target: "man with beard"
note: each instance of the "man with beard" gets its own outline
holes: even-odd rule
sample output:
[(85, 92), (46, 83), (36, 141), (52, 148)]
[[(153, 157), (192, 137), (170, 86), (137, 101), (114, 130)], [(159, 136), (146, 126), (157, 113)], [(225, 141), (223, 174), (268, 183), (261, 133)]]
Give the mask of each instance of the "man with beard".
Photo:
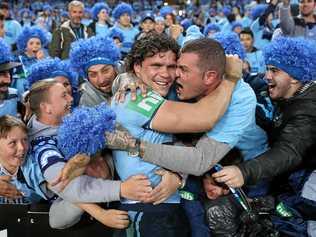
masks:
[(316, 16), (314, 13), (316, 2), (315, 0), (300, 0), (299, 2), (300, 16), (292, 18), (290, 11), (290, 0), (283, 0), (283, 4), (280, 9), (280, 24), (283, 34), (289, 36), (301, 36), (310, 39), (316, 40)]
[(62, 24), (60, 27), (53, 32), (52, 40), (49, 46), (49, 55), (52, 57), (58, 57), (62, 59), (67, 59), (68, 57), (71, 43), (80, 39), (86, 39), (92, 36), (93, 34), (92, 30), (81, 23), (82, 18), (84, 13), (84, 3), (75, 0), (69, 3), (68, 8), (70, 19)]
[(20, 65), (20, 63), (12, 62), (12, 58), (11, 54), (10, 49), (3, 39), (0, 39), (0, 116), (4, 115), (8, 115), (17, 116), (17, 109), (18, 97), (17, 90), (14, 89), (9, 87), (11, 83), (12, 69)]

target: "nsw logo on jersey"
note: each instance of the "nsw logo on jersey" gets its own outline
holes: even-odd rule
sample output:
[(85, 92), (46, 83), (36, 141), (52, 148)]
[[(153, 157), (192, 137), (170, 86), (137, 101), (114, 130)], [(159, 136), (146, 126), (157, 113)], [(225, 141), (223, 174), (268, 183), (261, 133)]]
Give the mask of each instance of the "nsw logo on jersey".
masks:
[(149, 91), (151, 92), (148, 92), (146, 97), (141, 96), (143, 95), (138, 95), (136, 100), (134, 101), (129, 101), (127, 105), (127, 109), (128, 107), (129, 109), (137, 112), (147, 117), (152, 117), (153, 115), (164, 101), (164, 98), (162, 97), (157, 93), (153, 91)]

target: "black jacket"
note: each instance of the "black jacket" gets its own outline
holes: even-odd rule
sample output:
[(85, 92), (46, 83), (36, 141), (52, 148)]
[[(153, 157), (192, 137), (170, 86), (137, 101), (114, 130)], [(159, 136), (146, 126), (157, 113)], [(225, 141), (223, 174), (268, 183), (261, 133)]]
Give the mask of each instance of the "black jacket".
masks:
[(316, 169), (316, 83), (311, 83), (307, 84), (292, 97), (286, 100), (280, 101), (277, 104), (277, 110), (278, 112), (274, 118), (272, 131), (269, 135), (271, 149), (254, 159), (250, 160), (238, 165), (247, 184), (255, 184), (259, 179), (266, 178), (271, 178), (285, 172), (302, 167), (303, 166), (312, 170)]

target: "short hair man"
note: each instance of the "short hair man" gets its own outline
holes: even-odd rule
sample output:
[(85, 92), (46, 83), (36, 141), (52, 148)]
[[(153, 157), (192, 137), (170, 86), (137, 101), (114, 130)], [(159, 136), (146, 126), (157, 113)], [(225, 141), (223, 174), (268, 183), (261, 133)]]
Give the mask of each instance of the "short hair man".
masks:
[(49, 46), (49, 53), (51, 57), (58, 57), (61, 59), (67, 59), (69, 55), (70, 47), (71, 43), (80, 39), (87, 39), (93, 35), (92, 30), (81, 23), (82, 18), (84, 13), (84, 5), (81, 1), (74, 0), (69, 3), (68, 8), (69, 15), (70, 19), (62, 24), (59, 28), (54, 31), (51, 42)]
[(249, 63), (250, 67), (250, 73), (251, 75), (255, 75), (259, 73), (264, 73), (265, 71), (265, 65), (263, 56), (262, 51), (254, 47), (254, 37), (253, 33), (250, 28), (245, 28), (239, 33), (240, 40), (244, 46), (246, 50), (246, 58), (245, 60)]

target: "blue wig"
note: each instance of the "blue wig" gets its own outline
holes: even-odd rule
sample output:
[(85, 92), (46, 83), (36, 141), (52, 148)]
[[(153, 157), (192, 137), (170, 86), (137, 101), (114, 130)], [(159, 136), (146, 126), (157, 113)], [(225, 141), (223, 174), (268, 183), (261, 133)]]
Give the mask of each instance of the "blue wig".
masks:
[(41, 80), (58, 76), (62, 76), (66, 77), (69, 81), (74, 91), (78, 86), (78, 82), (76, 73), (73, 72), (70, 67), (69, 62), (67, 63), (66, 61), (62, 61), (58, 58), (53, 59), (51, 58), (47, 58), (49, 59), (44, 59), (37, 62), (31, 66), (29, 70), (29, 74), (26, 79), (27, 79), (27, 87), (29, 88), (36, 82)]
[(222, 11), (223, 13), (226, 17), (230, 14), (232, 13), (231, 7), (229, 6), (225, 6), (221, 9), (221, 13)]
[(112, 65), (115, 66), (120, 59), (120, 52), (112, 39), (107, 37), (101, 36), (96, 36), (86, 39), (81, 39), (73, 43), (71, 47), (69, 56), (72, 67), (79, 73), (83, 76), (87, 76), (86, 74), (89, 67), (98, 64)]
[(122, 15), (126, 13), (130, 16), (132, 16), (133, 12), (133, 10), (130, 4), (125, 3), (121, 3), (115, 7), (112, 13), (112, 16), (116, 19), (114, 20), (118, 20), (120, 17)]
[(173, 14), (174, 10), (174, 8), (170, 6), (163, 6), (160, 10), (160, 14), (163, 18), (164, 17), (169, 14)]
[(30, 9), (26, 8), (22, 8), (23, 9), (19, 10), (18, 15), (20, 18), (21, 19), (23, 19), (23, 15), (26, 14), (27, 14), (30, 19), (34, 14), (32, 13)]
[(115, 27), (114, 27), (110, 30), (109, 37), (113, 39), (116, 38), (117, 38), (121, 41), (119, 42), (123, 42), (124, 41), (124, 37), (123, 32), (119, 29)]
[(217, 24), (213, 23), (209, 23), (209, 25), (208, 23), (204, 29), (204, 32), (203, 32), (206, 37), (207, 37), (210, 31), (219, 32), (220, 32), (220, 28)]
[(11, 62), (13, 58), (12, 57), (11, 51), (10, 48), (1, 37), (0, 40), (0, 64), (2, 64), (6, 63)]
[(263, 51), (264, 56), (266, 65), (272, 65), (284, 71), (290, 75), (290, 76), (304, 84), (312, 80), (316, 80), (316, 65), (315, 61), (316, 55), (316, 46), (314, 42), (301, 38), (294, 38), (278, 37), (265, 47)]
[(251, 14), (252, 20), (254, 21), (258, 18), (264, 13), (268, 6), (267, 4), (260, 4), (256, 5), (253, 9), (252, 7)]
[(63, 123), (61, 125), (58, 129), (57, 142), (58, 140), (58, 147), (62, 152), (66, 160), (68, 160), (75, 155), (79, 153), (83, 153), (89, 155), (93, 155), (100, 150), (104, 148), (106, 143), (105, 132), (108, 131), (113, 131), (115, 127), (115, 114), (104, 102), (98, 106), (94, 107), (87, 107), (83, 106), (75, 109), (72, 113), (68, 115), (63, 119)]
[(110, 13), (110, 9), (108, 5), (107, 4), (102, 2), (98, 2), (97, 4), (96, 2), (92, 8), (92, 15), (95, 20), (98, 20), (98, 14), (99, 14), (101, 10), (105, 9), (108, 14)]
[(37, 38), (41, 41), (42, 47), (45, 47), (49, 42), (45, 31), (41, 28), (37, 26), (32, 26), (34, 27), (25, 27), (18, 37), (16, 43), (17, 41), (17, 47), (20, 53), (24, 52), (26, 49), (28, 41), (32, 38)]
[(232, 24), (232, 31), (236, 30), (234, 29), (238, 27), (243, 28), (243, 27), (242, 23), (238, 21), (234, 21)]
[(244, 60), (246, 55), (246, 53), (244, 47), (241, 43), (239, 38), (237, 34), (232, 32), (228, 33), (225, 33), (219, 32), (215, 34), (214, 34), (213, 38), (221, 44), (224, 49), (226, 55), (227, 54), (236, 54), (238, 55), (240, 59)]

